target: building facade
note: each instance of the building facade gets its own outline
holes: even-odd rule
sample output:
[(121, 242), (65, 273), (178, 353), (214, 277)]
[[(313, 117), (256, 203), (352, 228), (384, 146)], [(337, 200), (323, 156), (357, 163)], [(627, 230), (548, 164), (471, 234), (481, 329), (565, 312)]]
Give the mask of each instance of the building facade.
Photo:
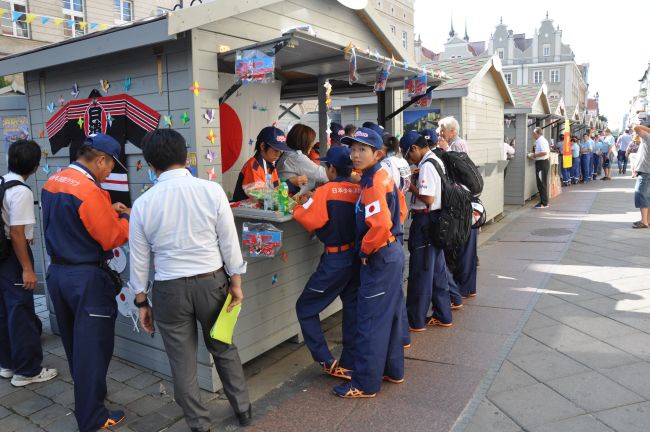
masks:
[(522, 33), (516, 34), (501, 21), (497, 26), (488, 43), (487, 51), (490, 55), (496, 54), (502, 59), (504, 76), (509, 84), (518, 86), (525, 85), (540, 85), (546, 82), (548, 89), (548, 96), (550, 100), (558, 100), (563, 98), (568, 111), (572, 111), (577, 107), (579, 112), (585, 112), (588, 89), (587, 81), (589, 65), (585, 64), (578, 65), (575, 60), (575, 55), (569, 45), (562, 42), (562, 30), (547, 16), (541, 23), (540, 28), (534, 31), (532, 37), (528, 38)]
[(99, 30), (163, 13), (173, 7), (175, 0), (2, 0), (0, 4), (0, 26), (2, 31), (0, 35), (0, 57), (37, 48), (41, 46)]
[(639, 123), (646, 124), (650, 121), (650, 105), (648, 102), (648, 96), (650, 92), (650, 61), (639, 82), (640, 84), (638, 94), (632, 97), (630, 101), (629, 111), (625, 116), (623, 126), (628, 127)]
[(367, 9), (374, 8), (382, 22), (381, 26), (384, 34), (394, 45), (400, 47), (407, 52), (410, 58), (414, 58), (414, 48), (415, 44), (414, 35), (414, 0), (369, 0)]

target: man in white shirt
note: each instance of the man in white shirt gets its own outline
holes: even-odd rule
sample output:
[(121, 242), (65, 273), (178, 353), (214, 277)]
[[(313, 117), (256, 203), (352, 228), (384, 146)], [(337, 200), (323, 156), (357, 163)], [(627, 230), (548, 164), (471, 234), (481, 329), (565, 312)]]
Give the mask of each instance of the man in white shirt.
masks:
[(626, 129), (624, 133), (619, 137), (617, 143), (616, 142), (617, 159), (619, 174), (626, 174), (627, 168), (628, 159), (626, 155), (627, 150), (629, 146), (632, 142), (632, 137), (630, 134), (630, 130)]
[(550, 168), (550, 164), (549, 160), (550, 154), (550, 147), (547, 139), (543, 136), (543, 132), (541, 128), (537, 127), (533, 131), (533, 136), (535, 139), (535, 152), (527, 154), (529, 158), (535, 160), (536, 178), (537, 186), (540, 196), (540, 202), (534, 207), (540, 209), (549, 208), (548, 189), (548, 176)]
[(0, 205), (4, 230), (1, 234), (5, 240), (0, 265), (0, 377), (12, 380), (13, 386), (24, 386), (32, 383), (47, 381), (57, 376), (57, 370), (43, 368), (41, 364), (43, 357), (40, 335), (42, 327), (34, 308), (34, 291), (38, 282), (34, 269), (34, 261), (30, 246), (33, 242), (35, 218), (33, 192), (24, 182), (38, 169), (41, 156), (41, 149), (34, 141), (20, 140), (10, 146), (8, 153), (8, 161), (9, 173), (0, 178)]
[(154, 333), (153, 313), (148, 304), (145, 289), (147, 285), (152, 255), (155, 269), (152, 299), (156, 314), (155, 318), (168, 355), (174, 381), (175, 399), (182, 408), (191, 431), (208, 431), (210, 427), (209, 411), (201, 404), (197, 375), (197, 333), (196, 320), (200, 322), (205, 345), (211, 354), (229, 400), (242, 426), (251, 423), (252, 410), (237, 346), (225, 344), (210, 337), (209, 332), (224, 304), (228, 293), (232, 295), (229, 311), (243, 300), (241, 276), (246, 270), (232, 213), (225, 193), (219, 184), (193, 177), (185, 167), (187, 153), (185, 140), (178, 132), (169, 129), (151, 131), (143, 140), (143, 152), (145, 159), (158, 176), (157, 184), (135, 201), (131, 214), (129, 240), (131, 263), (129, 285), (136, 294), (135, 304), (140, 308), (140, 323), (147, 333)]
[[(410, 190), (413, 196), (411, 208), (412, 222), (409, 232), (408, 246), (410, 255), (406, 306), (410, 330), (414, 332), (424, 331), (427, 325), (447, 327), (452, 326), (452, 318), (448, 276), (444, 252), (432, 243), (433, 227), (439, 220), (442, 201), (442, 185), (440, 175), (434, 164), (444, 173), (444, 163), (430, 150), (428, 140), (415, 131), (409, 131), (400, 139), (400, 145), (407, 159), (418, 166), (417, 181), (411, 184)], [(430, 306), (432, 310), (432, 317), (426, 317)]]

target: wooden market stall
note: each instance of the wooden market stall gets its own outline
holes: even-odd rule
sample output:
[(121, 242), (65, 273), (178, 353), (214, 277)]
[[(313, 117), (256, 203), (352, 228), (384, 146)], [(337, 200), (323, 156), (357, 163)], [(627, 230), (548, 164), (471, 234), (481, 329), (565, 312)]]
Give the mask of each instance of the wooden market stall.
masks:
[[(260, 129), (278, 120), (280, 102), (318, 98), (321, 118), (319, 132), (322, 143), (326, 134), (326, 80), (332, 85), (332, 96), (371, 97), (377, 69), (392, 58), (397, 59), (387, 83), (386, 93), (377, 93), (379, 118), (400, 107), (394, 95), (417, 70), (401, 62), (404, 55), (384, 38), (369, 16), (344, 7), (334, 0), (254, 1), (244, 3), (231, 0), (197, 5), (162, 16), (79, 37), (0, 60), (0, 75), (24, 72), (30, 130), (48, 156), (42, 160), (52, 171), (38, 170), (35, 185), (40, 189), (49, 176), (70, 162), (68, 146), (54, 152), (48, 138), (57, 133), (77, 134), (94, 130), (108, 131), (118, 115), (144, 129), (156, 113), (160, 118), (151, 127), (173, 127), (185, 137), (189, 146), (188, 168), (196, 176), (221, 182), (227, 193), (232, 193), (240, 167), (254, 152), (251, 143)], [(323, 245), (289, 218), (270, 216), (283, 235), (282, 253), (272, 259), (251, 258), (244, 279), (246, 299), (234, 336), (244, 363), (290, 338), (299, 337), (299, 328), (295, 314), (295, 301), (316, 266)], [(152, 338), (135, 331), (130, 318), (117, 316), (115, 355), (169, 375), (169, 366), (159, 334)], [(233, 65), (239, 50), (273, 51), (275, 81), (267, 84), (237, 85)], [(124, 147), (128, 169), (123, 186), (134, 201), (155, 182), (138, 146), (137, 134), (126, 136)], [(215, 391), (222, 386), (203, 343), (199, 343), (199, 384), (206, 390)], [(358, 82), (348, 84), (349, 62), (344, 53), (351, 47), (364, 47), (357, 50)], [(119, 247), (112, 263), (128, 280), (128, 246)], [(430, 89), (440, 84), (441, 80), (427, 76)], [(335, 304), (321, 316), (333, 313), (340, 305)], [(236, 217), (238, 229), (247, 218)], [(40, 237), (35, 247), (43, 251), (43, 243)], [(284, 30), (298, 26), (305, 30)], [(123, 111), (113, 111), (116, 103)], [(55, 316), (50, 319), (56, 331)]]

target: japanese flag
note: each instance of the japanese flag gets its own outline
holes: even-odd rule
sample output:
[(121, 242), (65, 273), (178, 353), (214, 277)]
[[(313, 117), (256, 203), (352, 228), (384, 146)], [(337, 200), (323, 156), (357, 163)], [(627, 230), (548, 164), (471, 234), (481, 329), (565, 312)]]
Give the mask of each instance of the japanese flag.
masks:
[(378, 200), (377, 200), (365, 206), (365, 218), (368, 218), (380, 212), (380, 204)]

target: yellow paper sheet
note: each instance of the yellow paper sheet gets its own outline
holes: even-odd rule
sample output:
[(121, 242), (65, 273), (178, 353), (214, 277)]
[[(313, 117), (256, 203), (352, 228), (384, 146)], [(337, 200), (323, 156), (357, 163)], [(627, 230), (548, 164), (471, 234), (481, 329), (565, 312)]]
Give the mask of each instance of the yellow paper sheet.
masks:
[(226, 311), (232, 300), (232, 295), (229, 293), (217, 319), (210, 332), (210, 336), (215, 339), (227, 344), (232, 344), (234, 330), (241, 308), (241, 304), (235, 306), (231, 312)]

